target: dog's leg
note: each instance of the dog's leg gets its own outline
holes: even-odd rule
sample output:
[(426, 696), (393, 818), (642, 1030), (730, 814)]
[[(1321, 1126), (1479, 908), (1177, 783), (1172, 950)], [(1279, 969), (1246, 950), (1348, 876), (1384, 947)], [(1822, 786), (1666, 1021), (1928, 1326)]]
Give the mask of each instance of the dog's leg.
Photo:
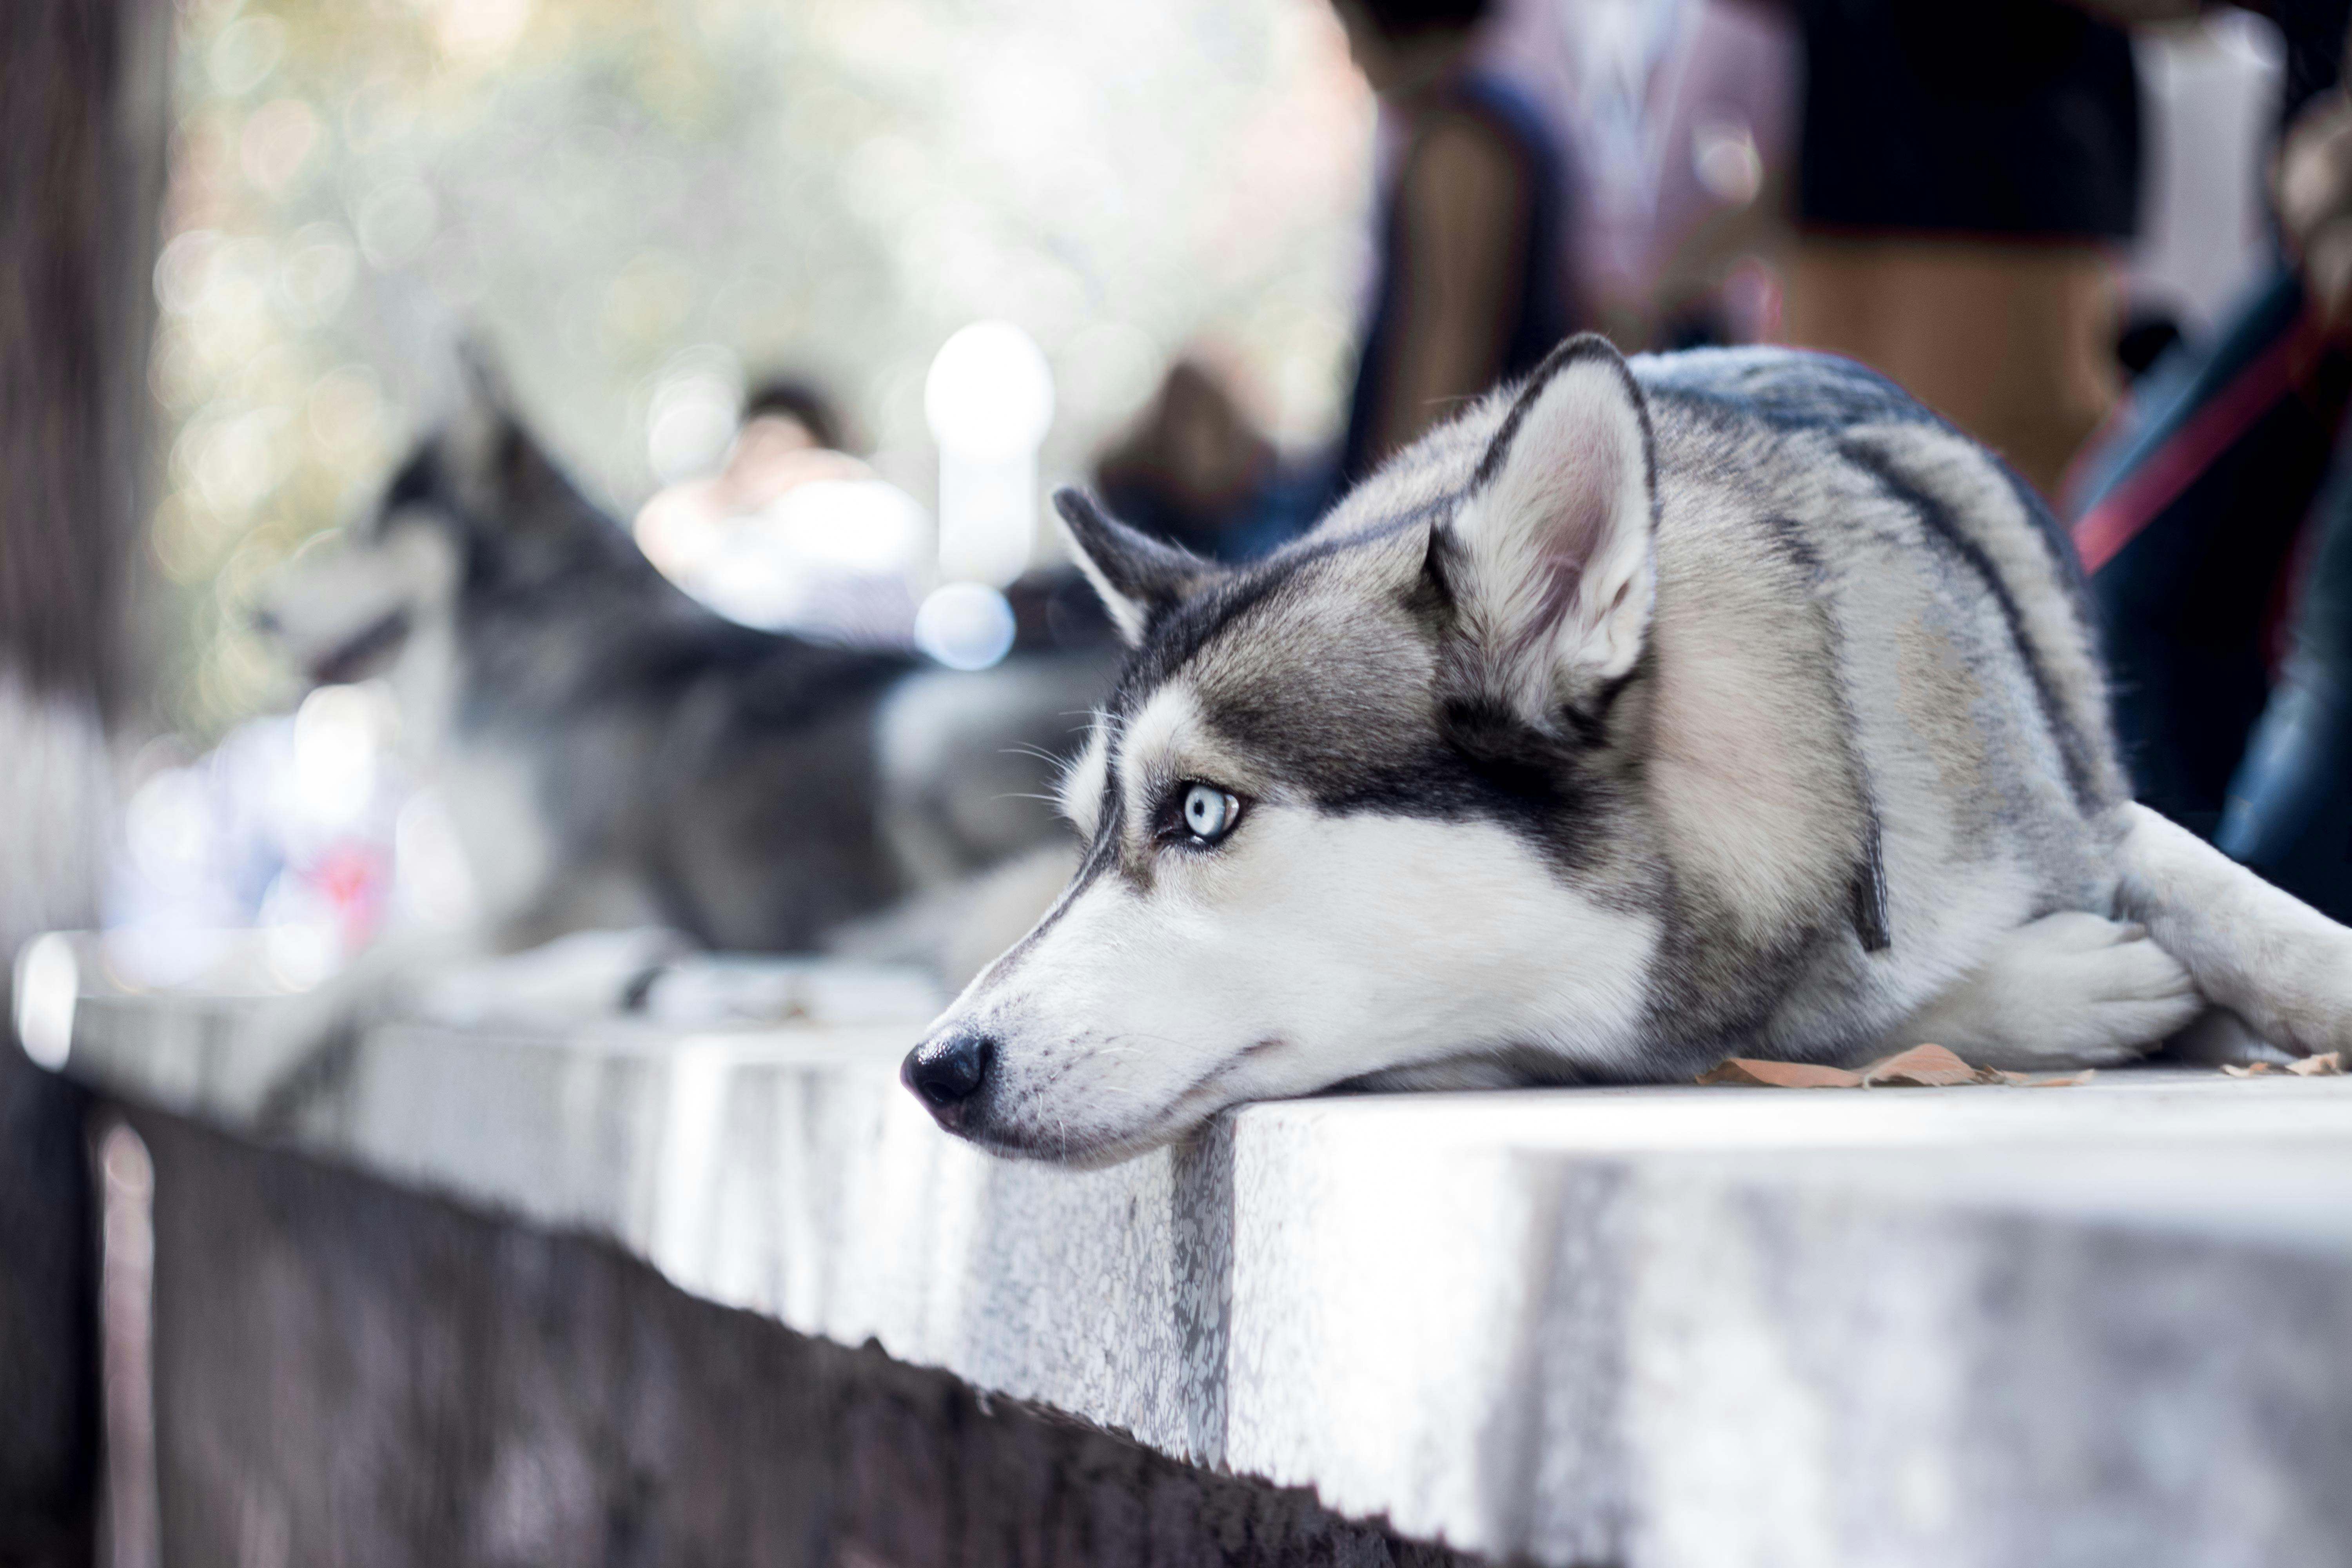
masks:
[(2295, 1058), (2257, 1036), (2237, 1015), (2223, 1007), (2209, 1006), (2193, 1023), (2166, 1042), (2166, 1057), (2174, 1062), (2211, 1067), (2265, 1061), (2283, 1065)]
[(2158, 814), (2132, 803), (2121, 808), (2126, 828), (2120, 849), (2119, 910), (2147, 925), (2157, 940), (2185, 966), (2206, 998), (2234, 1014), (2259, 1037), (2295, 1056), (2352, 1048), (2352, 929), (2337, 924)]
[(2044, 917), (2004, 936), (1982, 963), (1908, 1020), (1885, 1042), (1889, 1051), (1928, 1043), (1940, 1044), (1973, 1064), (2019, 1069), (2109, 1064), (2141, 1056), (2193, 1019), (2204, 1005), (2187, 971), (2141, 928), (2084, 912), (2068, 911)]

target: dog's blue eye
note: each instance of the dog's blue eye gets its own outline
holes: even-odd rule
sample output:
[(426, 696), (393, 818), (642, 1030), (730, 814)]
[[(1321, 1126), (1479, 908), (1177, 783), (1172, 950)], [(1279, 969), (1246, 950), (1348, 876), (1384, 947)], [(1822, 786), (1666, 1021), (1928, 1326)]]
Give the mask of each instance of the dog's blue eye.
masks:
[(1184, 825), (1194, 839), (1203, 843), (1214, 843), (1229, 834), (1240, 816), (1240, 803), (1234, 795), (1209, 784), (1197, 783), (1189, 785), (1182, 798), (1181, 810)]

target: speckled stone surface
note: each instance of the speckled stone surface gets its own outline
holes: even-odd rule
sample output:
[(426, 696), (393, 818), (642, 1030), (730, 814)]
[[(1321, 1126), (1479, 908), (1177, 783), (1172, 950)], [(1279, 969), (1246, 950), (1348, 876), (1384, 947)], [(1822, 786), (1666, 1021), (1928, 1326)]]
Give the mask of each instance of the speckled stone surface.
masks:
[[(295, 1147), (467, 1208), (607, 1237), (692, 1295), (1025, 1401), (1125, 1434), (1169, 1458), (1313, 1491), (1342, 1517), (1385, 1520), (1406, 1537), (1549, 1563), (1756, 1564), (2322, 1563), (2352, 1552), (2352, 1079), (2235, 1080), (2197, 1072), (2114, 1072), (2084, 1088), (1828, 1090), (1683, 1089), (1334, 1099), (1244, 1109), (1185, 1147), (1096, 1172), (998, 1163), (940, 1134), (894, 1080), (906, 1027), (681, 1034), (606, 1026), (533, 1035), (394, 1027), (372, 1035), (290, 1122)], [(92, 999), (82, 1007), (69, 1073), (134, 1103), (248, 1131), (256, 1098), (231, 1018), (156, 1001)]]

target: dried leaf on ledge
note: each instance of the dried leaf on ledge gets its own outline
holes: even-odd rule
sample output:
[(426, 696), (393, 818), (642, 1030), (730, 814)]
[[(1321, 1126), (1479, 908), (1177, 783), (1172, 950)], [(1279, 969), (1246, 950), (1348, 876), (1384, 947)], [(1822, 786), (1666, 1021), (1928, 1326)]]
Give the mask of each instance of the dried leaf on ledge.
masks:
[(1874, 1061), (1861, 1070), (1864, 1087), (1947, 1087), (1973, 1083), (2003, 1081), (1994, 1069), (1974, 1068), (1943, 1047), (1927, 1043)]
[(2066, 1087), (2087, 1083), (2095, 1075), (2095, 1068), (2064, 1075), (2038, 1076), (1971, 1066), (1941, 1046), (1925, 1045), (1879, 1059), (1858, 1070), (1754, 1058), (1731, 1058), (1696, 1079), (1698, 1085), (1791, 1088), (1933, 1087), (1991, 1084), (2022, 1087)]
[(1861, 1085), (1862, 1076), (1852, 1070), (1822, 1066), (1753, 1058), (1732, 1058), (1696, 1078), (1697, 1084), (1792, 1088), (1850, 1088)]
[(2326, 1076), (2344, 1076), (2347, 1072), (2346, 1054), (2340, 1050), (2313, 1056), (2284, 1064), (2259, 1061), (2249, 1064), (2225, 1064), (2221, 1070), (2231, 1077), (2246, 1078), (2284, 1074), (2305, 1077)]

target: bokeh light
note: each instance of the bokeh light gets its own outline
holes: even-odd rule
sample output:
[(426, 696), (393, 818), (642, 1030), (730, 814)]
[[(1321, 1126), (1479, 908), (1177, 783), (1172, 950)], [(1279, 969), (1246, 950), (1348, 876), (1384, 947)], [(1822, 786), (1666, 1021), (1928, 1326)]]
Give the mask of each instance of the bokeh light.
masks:
[(1055, 398), (1052, 373), (1044, 354), (1031, 336), (1011, 321), (986, 321), (965, 326), (948, 339), (933, 360), (925, 384), (924, 405), (928, 426), (939, 447), (940, 570), (949, 580), (970, 580), (999, 588), (1013, 582), (1029, 563), (1036, 531), (1038, 451), (1054, 420)]
[(950, 668), (968, 671), (986, 668), (1002, 661), (1010, 650), (1015, 635), (1015, 618), (1006, 597), (996, 589), (974, 582), (955, 582), (942, 585), (927, 595), (916, 615), (914, 637), (918, 648)]

